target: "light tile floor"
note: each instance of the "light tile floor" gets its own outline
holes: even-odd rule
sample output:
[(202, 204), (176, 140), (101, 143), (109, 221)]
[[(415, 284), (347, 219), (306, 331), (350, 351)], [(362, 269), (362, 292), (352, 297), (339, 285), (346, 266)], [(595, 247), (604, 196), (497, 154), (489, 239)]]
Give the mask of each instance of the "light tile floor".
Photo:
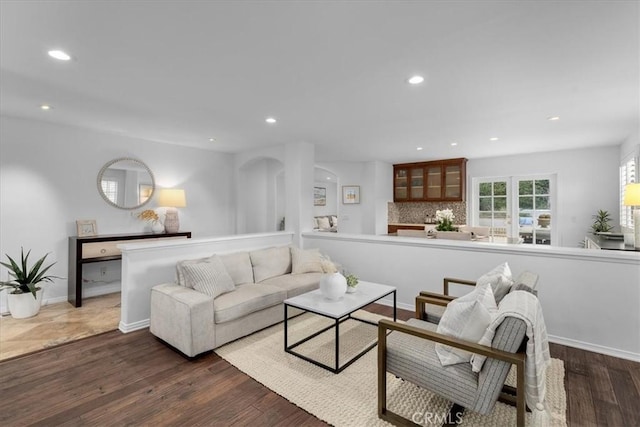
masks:
[(0, 360), (6, 359), (93, 335), (117, 329), (120, 318), (120, 309), (121, 293), (114, 293), (106, 295), (84, 299), (82, 307), (76, 308), (67, 302), (59, 303), (43, 306), (37, 316), (26, 319), (14, 319), (9, 315), (0, 317)]

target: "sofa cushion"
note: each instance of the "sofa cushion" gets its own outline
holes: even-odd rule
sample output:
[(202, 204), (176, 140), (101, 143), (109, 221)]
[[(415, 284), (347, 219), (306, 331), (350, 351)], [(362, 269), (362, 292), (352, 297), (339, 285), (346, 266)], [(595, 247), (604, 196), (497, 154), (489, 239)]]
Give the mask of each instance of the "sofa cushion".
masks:
[(253, 268), (254, 282), (258, 283), (275, 276), (280, 276), (292, 272), (291, 255), (289, 246), (283, 246), (254, 251), (249, 253)]
[(219, 257), (213, 256), (208, 261), (199, 263), (190, 263), (182, 266), (182, 271), (185, 283), (188, 287), (216, 298), (220, 295), (234, 290), (235, 286), (222, 261)]
[(286, 297), (289, 298), (317, 289), (319, 287), (319, 283), (322, 273), (314, 272), (315, 273), (293, 274), (284, 275), (268, 279), (260, 283), (260, 285), (266, 284), (275, 286), (286, 291)]
[(253, 270), (250, 257), (248, 252), (238, 252), (219, 256), (224, 264), (227, 271), (233, 280), (234, 284), (237, 285), (248, 283), (254, 283)]
[(192, 259), (180, 261), (176, 264), (176, 268), (177, 284), (185, 287), (192, 288), (189, 284), (186, 283), (183, 272), (183, 268), (185, 265), (202, 263), (210, 261), (210, 257), (206, 257), (204, 258)]
[(322, 257), (318, 249), (310, 249), (306, 250), (295, 247), (291, 247), (292, 270), (292, 274), (298, 274), (314, 272), (323, 272)]
[(237, 286), (234, 291), (221, 295), (214, 300), (214, 323), (219, 324), (240, 318), (263, 309), (268, 308), (281, 303), (286, 299), (286, 291), (278, 287), (262, 283), (260, 284), (245, 284)]
[[(482, 286), (476, 286), (475, 290), (449, 303), (437, 327), (437, 333), (458, 338), (475, 343), (479, 341), (482, 337), (492, 320), (492, 316), (497, 312), (497, 308), (491, 287), (488, 283)], [(456, 348), (438, 343), (435, 347), (442, 366), (446, 366), (470, 361), (472, 354)]]

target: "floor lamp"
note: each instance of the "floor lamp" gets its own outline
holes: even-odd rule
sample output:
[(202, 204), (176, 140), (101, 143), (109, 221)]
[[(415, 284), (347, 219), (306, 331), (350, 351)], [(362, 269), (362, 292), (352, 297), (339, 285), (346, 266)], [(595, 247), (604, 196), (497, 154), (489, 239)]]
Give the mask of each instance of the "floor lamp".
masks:
[(624, 200), (623, 204), (626, 206), (631, 206), (633, 211), (634, 240), (634, 244), (636, 249), (640, 249), (640, 183), (632, 183), (626, 185), (624, 195)]
[(160, 189), (159, 192), (157, 201), (159, 206), (163, 207), (167, 207), (164, 226), (167, 233), (177, 233), (179, 230), (179, 221), (177, 208), (186, 207), (186, 202), (185, 191), (182, 189)]

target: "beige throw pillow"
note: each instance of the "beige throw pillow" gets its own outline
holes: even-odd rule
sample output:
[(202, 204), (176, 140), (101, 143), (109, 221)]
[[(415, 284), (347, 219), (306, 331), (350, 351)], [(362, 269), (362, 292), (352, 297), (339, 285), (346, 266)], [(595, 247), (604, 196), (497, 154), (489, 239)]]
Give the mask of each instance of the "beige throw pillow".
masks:
[(234, 284), (237, 285), (254, 282), (253, 269), (251, 262), (250, 257), (248, 252), (239, 252), (235, 253), (220, 255), (220, 257), (227, 271), (233, 280)]
[(208, 262), (192, 264), (187, 264), (183, 266), (183, 275), (186, 282), (193, 289), (211, 296), (215, 298), (220, 295), (234, 290), (235, 286), (231, 277), (228, 273), (221, 259), (217, 256), (212, 256)]
[(330, 222), (328, 217), (318, 217), (318, 228), (322, 230), (330, 229), (331, 227)]
[[(475, 290), (449, 303), (443, 315), (437, 328), (437, 333), (476, 343), (481, 339), (497, 311), (497, 307), (491, 286), (485, 285), (483, 286), (476, 286)], [(472, 353), (442, 344), (437, 343), (435, 346), (438, 357), (443, 366), (467, 362), (471, 360)]]
[(512, 273), (507, 262), (499, 265), (487, 273), (481, 276), (476, 282), (476, 287), (481, 287), (490, 284), (495, 298), (496, 304), (499, 304), (502, 299), (510, 290), (513, 283)]
[(202, 263), (209, 262), (211, 257), (204, 257), (206, 258), (193, 259), (180, 261), (176, 264), (176, 268), (177, 282), (180, 285), (185, 287), (192, 288), (189, 284), (185, 282), (183, 271), (183, 267), (186, 265)]
[(254, 251), (250, 252), (251, 263), (253, 267), (254, 281), (258, 283), (270, 278), (287, 274), (292, 272), (292, 266), (290, 248), (287, 246), (283, 246)]
[(306, 250), (295, 247), (291, 247), (292, 269), (292, 274), (299, 274), (315, 272), (323, 273), (322, 258), (319, 249), (312, 249)]

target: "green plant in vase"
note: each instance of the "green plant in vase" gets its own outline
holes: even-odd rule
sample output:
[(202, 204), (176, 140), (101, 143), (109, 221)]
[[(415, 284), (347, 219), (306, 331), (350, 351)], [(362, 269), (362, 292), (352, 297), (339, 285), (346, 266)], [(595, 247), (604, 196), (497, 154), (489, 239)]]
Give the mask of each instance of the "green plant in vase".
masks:
[[(60, 277), (45, 274), (56, 262), (43, 266), (44, 262), (48, 254), (39, 259), (30, 269), (28, 265), (28, 260), (31, 250), (25, 255), (21, 247), (21, 255), (20, 264), (8, 255), (7, 256), (10, 263), (0, 262), (0, 264), (9, 270), (9, 275), (13, 279), (5, 282), (0, 282), (0, 289), (12, 289), (7, 298), (8, 307), (13, 317), (18, 318), (30, 317), (35, 315), (39, 311), (42, 298), (42, 288), (37, 285), (46, 282), (53, 282), (53, 279), (60, 279)], [(32, 294), (32, 299), (28, 294)]]
[(455, 217), (451, 209), (446, 209), (444, 210), (436, 210), (436, 223), (437, 221), (436, 230), (439, 231), (456, 231), (453, 225), (453, 221)]
[(356, 275), (344, 273), (347, 283), (347, 293), (354, 293), (358, 284), (358, 279)]
[(611, 219), (610, 214), (606, 211), (602, 210), (598, 210), (597, 214), (593, 215), (594, 221), (593, 226), (592, 224), (592, 229), (594, 233), (603, 232), (609, 232), (614, 228), (608, 223)]

